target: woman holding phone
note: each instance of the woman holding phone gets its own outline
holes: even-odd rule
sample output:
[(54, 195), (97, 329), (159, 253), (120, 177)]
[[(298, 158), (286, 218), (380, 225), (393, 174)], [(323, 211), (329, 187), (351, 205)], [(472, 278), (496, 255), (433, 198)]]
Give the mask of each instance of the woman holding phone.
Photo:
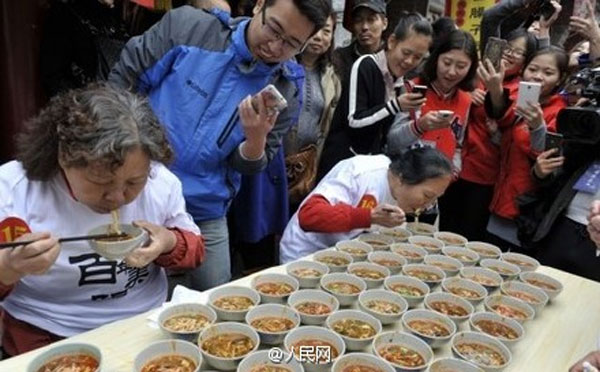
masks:
[[(484, 241), (489, 238), (486, 230), (490, 214), (489, 207), (492, 200), (494, 185), (497, 179), (500, 167), (500, 151), (501, 131), (496, 120), (489, 118), (485, 111), (484, 104), (486, 89), (483, 83), (479, 80), (478, 87), (471, 93), (472, 104), (462, 148), (462, 168), (457, 181), (452, 183), (445, 195), (445, 200), (459, 203), (464, 200), (471, 201), (446, 208), (440, 220), (440, 229), (458, 233), (474, 241)], [(521, 76), (525, 63), (536, 50), (536, 38), (524, 29), (518, 29), (511, 32), (506, 39), (506, 45), (500, 62), (504, 69), (503, 89), (508, 90), (509, 96), (516, 94)], [(487, 70), (486, 55), (479, 64)]]
[[(477, 69), (478, 59), (475, 41), (469, 33), (461, 30), (455, 30), (450, 33), (433, 51), (426, 63), (420, 77), (412, 82), (418, 86), (422, 84), (428, 87), (425, 94), (426, 102), (423, 106), (420, 113), (415, 110), (397, 115), (392, 128), (388, 136), (390, 151), (397, 151), (418, 142), (435, 147), (443, 153), (453, 164), (453, 171), (456, 176), (460, 170), (460, 148), (469, 114), (471, 98), (468, 92), (473, 89), (472, 84)], [(436, 217), (434, 213), (428, 213), (423, 220), (433, 223)], [(440, 200), (440, 208), (443, 201), (445, 197)]]
[(451, 165), (448, 159), (437, 150), (429, 147), (421, 147), (390, 157), (383, 155), (356, 156), (338, 163), (303, 202), (299, 210), (292, 218), (285, 230), (280, 245), (280, 262), (286, 263), (334, 245), (340, 240), (351, 239), (374, 224), (389, 227), (399, 226), (405, 222), (406, 213), (411, 213), (435, 203), (436, 199), (443, 194), (451, 180)]
[(419, 108), (426, 101), (422, 95), (405, 91), (403, 75), (418, 66), (428, 52), (432, 39), (432, 28), (428, 21), (417, 13), (406, 13), (401, 16), (393, 32), (389, 37), (386, 49), (375, 54), (362, 56), (354, 63), (350, 77), (350, 83), (343, 87), (341, 99), (334, 113), (330, 131), (325, 143), (323, 154), (319, 166), (317, 179), (320, 179), (340, 161), (358, 154), (380, 154), (385, 150), (387, 134), (396, 113)]
[[(503, 133), (501, 143), (500, 171), (495, 186), (492, 201), (490, 205), (491, 216), (488, 225), (488, 231), (498, 239), (497, 243), (503, 247), (521, 250), (514, 219), (519, 215), (518, 197), (533, 189), (534, 185), (531, 175), (531, 167), (538, 154), (544, 151), (546, 131), (556, 131), (556, 118), (560, 110), (567, 105), (557, 92), (568, 72), (568, 56), (561, 48), (551, 47), (537, 51), (526, 63), (522, 76), (522, 82), (539, 84), (539, 99), (535, 101), (528, 97), (522, 105), (517, 104), (517, 97), (519, 93), (510, 95), (509, 91), (502, 87), (504, 71), (494, 72), (493, 67), (486, 63), (487, 68), (480, 67), (479, 74), (488, 91), (486, 96), (485, 107), (488, 116), (498, 120), (499, 126), (507, 128)], [(524, 89), (529, 85), (521, 83), (523, 87), (518, 90)]]

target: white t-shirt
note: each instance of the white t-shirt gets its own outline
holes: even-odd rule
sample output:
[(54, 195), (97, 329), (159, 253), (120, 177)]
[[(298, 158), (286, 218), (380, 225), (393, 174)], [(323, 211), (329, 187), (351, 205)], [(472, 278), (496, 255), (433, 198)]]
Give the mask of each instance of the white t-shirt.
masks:
[[(93, 252), (86, 241), (61, 243), (61, 251), (57, 261), (45, 275), (30, 275), (21, 279), (3, 303), (3, 308), (14, 317), (55, 334), (68, 337), (114, 321), (142, 313), (158, 306), (166, 300), (167, 284), (165, 270), (153, 264), (141, 269), (129, 268), (121, 261), (108, 260)], [(25, 221), (33, 232), (47, 231), (58, 237), (85, 235), (93, 228), (111, 222), (111, 214), (98, 214), (75, 199), (70, 195), (66, 182), (61, 174), (46, 182), (28, 180), (20, 162), (13, 161), (0, 166), (0, 221), (8, 217), (17, 217)], [(136, 220), (143, 220), (166, 227), (177, 227), (197, 234), (201, 233), (186, 211), (180, 181), (163, 165), (153, 162), (147, 184), (135, 200), (119, 209), (121, 223), (130, 223)]]
[[(387, 176), (390, 159), (383, 155), (360, 155), (339, 162), (323, 179), (304, 201), (316, 194), (323, 196), (333, 205), (344, 203), (357, 207), (373, 208), (377, 205), (383, 203), (397, 205), (390, 192)], [(280, 245), (280, 263), (286, 263), (335, 245), (338, 241), (351, 239), (363, 231), (363, 229), (356, 229), (341, 233), (326, 233), (306, 232), (299, 226), (298, 212), (296, 212), (285, 229)]]

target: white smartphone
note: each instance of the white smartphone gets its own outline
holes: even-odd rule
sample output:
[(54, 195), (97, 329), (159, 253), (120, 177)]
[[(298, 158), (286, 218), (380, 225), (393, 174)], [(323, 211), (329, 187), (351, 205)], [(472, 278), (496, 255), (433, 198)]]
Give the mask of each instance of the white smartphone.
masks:
[(454, 112), (450, 110), (439, 110), (437, 113), (438, 116), (444, 119), (447, 119), (453, 116), (454, 114)]
[(269, 84), (255, 95), (252, 98), (252, 103), (255, 110), (258, 111), (258, 106), (255, 101), (257, 97), (262, 95), (265, 101), (266, 107), (270, 114), (279, 113), (285, 109), (288, 104), (286, 100), (283, 96), (277, 89), (273, 84)]
[(517, 107), (523, 108), (527, 107), (527, 102), (535, 103), (539, 102), (539, 98), (541, 90), (541, 84), (534, 82), (520, 82), (519, 85), (517, 103)]

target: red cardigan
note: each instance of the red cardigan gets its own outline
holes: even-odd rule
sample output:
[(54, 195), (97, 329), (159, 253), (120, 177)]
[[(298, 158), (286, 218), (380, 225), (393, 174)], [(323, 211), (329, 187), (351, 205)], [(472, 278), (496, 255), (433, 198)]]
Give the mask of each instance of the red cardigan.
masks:
[[(421, 115), (424, 115), (431, 111), (444, 110), (450, 110), (454, 112), (455, 118), (458, 118), (458, 122), (464, 134), (467, 123), (471, 101), (471, 95), (465, 91), (459, 89), (451, 96), (446, 98), (434, 90), (430, 85), (425, 96), (427, 100), (421, 109)], [(437, 149), (443, 153), (451, 160), (453, 159), (458, 142), (451, 128), (444, 128), (435, 130), (427, 131), (422, 135), (421, 140), (435, 142)], [(414, 80), (414, 84), (422, 84), (421, 80), (418, 78)]]
[[(466, 135), (463, 143), (462, 152), (462, 170), (459, 177), (467, 181), (483, 185), (493, 186), (497, 180), (500, 168), (500, 146), (491, 142), (491, 137), (486, 122), (488, 118), (483, 104), (479, 106), (473, 106), (469, 118)], [(511, 97), (517, 92), (520, 79), (518, 75), (504, 82), (504, 88), (508, 90)], [(478, 88), (484, 89), (482, 85)]]
[[(534, 189), (534, 182), (531, 175), (531, 169), (538, 154), (531, 148), (530, 135), (527, 125), (522, 119), (511, 125), (517, 119), (514, 109), (516, 96), (513, 96), (513, 103), (501, 121), (502, 126), (511, 126), (503, 133), (501, 147), (501, 158), (499, 176), (494, 189), (493, 199), (490, 206), (490, 211), (499, 216), (509, 219), (513, 219), (519, 215), (519, 211), (516, 198)], [(556, 119), (559, 111), (567, 106), (563, 98), (557, 94), (552, 96), (546, 104), (542, 105), (543, 112), (547, 130), (552, 132), (556, 131)]]

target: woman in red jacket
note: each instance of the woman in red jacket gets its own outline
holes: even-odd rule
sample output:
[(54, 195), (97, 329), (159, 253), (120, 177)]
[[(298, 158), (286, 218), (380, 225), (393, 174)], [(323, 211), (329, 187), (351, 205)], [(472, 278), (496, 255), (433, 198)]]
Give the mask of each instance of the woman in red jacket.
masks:
[[(435, 147), (454, 163), (453, 171), (456, 175), (460, 169), (460, 147), (468, 118), (471, 102), (471, 98), (468, 92), (473, 89), (472, 84), (477, 69), (478, 59), (475, 41), (469, 33), (461, 30), (456, 30), (449, 33), (432, 52), (424, 67), (420, 77), (413, 81), (413, 85), (426, 85), (428, 89), (425, 94), (426, 101), (422, 108), (420, 113), (415, 111), (398, 114), (388, 136), (389, 151), (393, 153), (417, 142)], [(423, 220), (427, 222), (433, 222), (435, 216), (430, 214)]]
[(531, 170), (537, 156), (545, 147), (545, 136), (547, 131), (555, 131), (558, 112), (567, 105), (557, 92), (568, 72), (568, 57), (562, 49), (551, 47), (536, 52), (526, 64), (521, 81), (540, 83), (541, 87), (539, 102), (527, 102), (527, 106), (516, 107), (516, 94), (510, 95), (507, 89), (502, 89), (503, 71), (495, 72), (488, 60), (479, 70), (480, 75), (488, 90), (485, 103), (486, 111), (490, 117), (499, 119), (499, 126), (506, 128), (502, 136), (500, 169), (490, 207), (491, 215), (488, 225), (488, 231), (499, 238), (498, 244), (507, 248), (519, 249), (520, 243), (517, 237), (514, 220), (519, 214), (517, 198), (534, 188)]
[[(484, 241), (488, 239), (486, 229), (490, 214), (489, 207), (492, 200), (494, 185), (497, 179), (500, 167), (500, 146), (501, 132), (495, 120), (489, 118), (484, 109), (485, 86), (479, 81), (479, 86), (472, 94), (472, 104), (461, 153), (462, 157), (462, 168), (458, 180), (449, 187), (444, 198), (444, 214), (440, 216), (440, 230), (453, 231), (475, 241)], [(510, 94), (516, 94), (525, 62), (535, 52), (537, 43), (535, 37), (523, 29), (516, 29), (507, 36), (508, 47), (502, 58), (505, 70), (503, 86)], [(464, 204), (463, 200), (470, 200)]]

